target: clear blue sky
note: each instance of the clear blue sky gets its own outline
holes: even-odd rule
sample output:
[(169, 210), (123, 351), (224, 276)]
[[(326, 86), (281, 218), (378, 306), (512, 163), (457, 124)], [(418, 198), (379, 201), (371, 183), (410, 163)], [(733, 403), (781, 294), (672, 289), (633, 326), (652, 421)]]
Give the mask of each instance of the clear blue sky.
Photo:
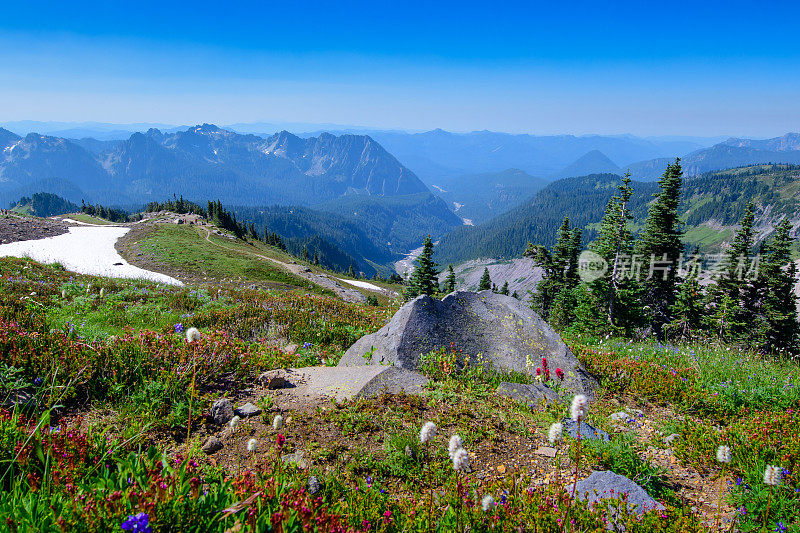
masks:
[(177, 124), (271, 121), (349, 124), (383, 128), (472, 130), (481, 129), (536, 133), (606, 133), (773, 136), (800, 129), (800, 2), (657, 2), (642, 0), (634, 3), (588, 2), (505, 3), (501, 2), (416, 3), (391, 1), (351, 2), (195, 2), (171, 5), (167, 2), (104, 2), (7, 2), (2, 8), (0, 28), (0, 121), (33, 120), (172, 123)]

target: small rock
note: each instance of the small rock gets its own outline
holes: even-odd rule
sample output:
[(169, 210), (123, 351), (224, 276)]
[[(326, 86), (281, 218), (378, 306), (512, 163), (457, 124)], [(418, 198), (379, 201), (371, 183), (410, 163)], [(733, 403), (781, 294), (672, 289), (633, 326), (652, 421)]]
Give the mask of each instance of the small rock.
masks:
[(224, 444), (215, 436), (210, 436), (207, 440), (201, 449), (206, 455), (210, 455), (222, 449)]
[(573, 438), (577, 439), (579, 432), (582, 439), (592, 440), (599, 439), (606, 441), (610, 441), (610, 436), (606, 432), (583, 421), (580, 422), (580, 428), (577, 427), (577, 423), (570, 418), (566, 418), (562, 420), (563, 430)]
[[(591, 504), (609, 498), (618, 498), (623, 494), (627, 494), (627, 510), (640, 514), (653, 509), (664, 510), (664, 506), (655, 500), (639, 485), (627, 478), (610, 471), (595, 471), (587, 478), (579, 481), (575, 487), (575, 497), (581, 500), (587, 499)], [(570, 484), (566, 489), (571, 492), (574, 485)]]
[(549, 447), (540, 446), (537, 450), (534, 451), (535, 454), (540, 455), (551, 458), (555, 458), (557, 451), (555, 448)]
[(233, 406), (230, 400), (226, 398), (222, 398), (213, 403), (211, 409), (211, 417), (213, 422), (219, 425), (223, 425), (228, 423), (233, 418), (234, 414)]
[(412, 448), (408, 445), (406, 445), (404, 451), (405, 455), (411, 459), (415, 459), (416, 455), (416, 454)]
[(609, 417), (613, 423), (627, 423), (631, 419), (631, 415), (624, 411), (621, 411), (613, 413)]
[(673, 445), (674, 441), (680, 438), (680, 434), (676, 433), (673, 433), (665, 438), (664, 441), (666, 445), (671, 446)]
[(294, 464), (298, 467), (302, 469), (308, 468), (307, 463), (304, 458), (304, 454), (301, 450), (293, 453), (284, 455), (281, 458), (283, 463), (288, 464)]
[(295, 344), (287, 344), (283, 349), (284, 352), (288, 354), (295, 354), (299, 348), (299, 345)]
[(315, 476), (310, 476), (308, 482), (308, 491), (310, 495), (315, 495), (321, 488), (321, 484)]
[(236, 409), (236, 414), (242, 418), (246, 418), (258, 415), (263, 411), (253, 404), (249, 402)]

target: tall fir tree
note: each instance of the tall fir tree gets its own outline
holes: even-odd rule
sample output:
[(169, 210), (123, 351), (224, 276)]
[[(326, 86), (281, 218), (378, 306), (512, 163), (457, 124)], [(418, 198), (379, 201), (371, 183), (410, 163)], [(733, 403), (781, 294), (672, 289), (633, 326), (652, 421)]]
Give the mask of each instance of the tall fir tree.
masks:
[(701, 260), (699, 250), (695, 249), (693, 256), (687, 263), (686, 274), (679, 283), (676, 298), (671, 310), (673, 318), (671, 322), (665, 326), (665, 332), (669, 337), (679, 339), (688, 340), (702, 332), (704, 328), (704, 320), (706, 311), (702, 288), (698, 279), (700, 262)]
[(754, 244), (754, 205), (752, 201), (747, 204), (740, 222), (740, 226), (722, 262), (718, 278), (709, 290), (708, 299), (709, 315), (705, 320), (723, 341), (749, 343), (755, 339), (758, 329), (753, 326), (756, 319), (757, 292), (758, 292), (757, 282), (749, 275), (751, 255)]
[(545, 320), (549, 320), (552, 310), (556, 308), (556, 322), (559, 327), (566, 327), (574, 318), (573, 309), (575, 304), (573, 290), (578, 284), (578, 255), (581, 244), (581, 233), (579, 229), (570, 229), (570, 224), (568, 216), (563, 222), (558, 231), (557, 238), (552, 254), (543, 246), (529, 244), (528, 248), (523, 255), (527, 257), (532, 257), (536, 265), (544, 270), (543, 279), (537, 284), (536, 289), (531, 298), (531, 307), (541, 315)]
[(630, 173), (626, 173), (618, 190), (618, 194), (609, 201), (601, 221), (597, 239), (588, 248), (600, 256), (608, 266), (602, 276), (588, 283), (589, 296), (592, 300), (591, 306), (586, 309), (593, 313), (601, 313), (612, 327), (618, 327), (628, 333), (638, 324), (640, 318), (638, 284), (632, 277), (630, 271), (633, 249), (633, 236), (628, 225), (633, 217), (630, 211), (629, 203), (633, 192)]
[(437, 277), (439, 272), (436, 269), (437, 265), (433, 260), (433, 244), (429, 234), (425, 239), (423, 245), (423, 249), (417, 260), (417, 265), (412, 275), (411, 280), (414, 296), (425, 295), (432, 295), (438, 293), (438, 284)]
[(654, 194), (655, 199), (649, 208), (643, 231), (635, 249), (639, 258), (642, 262), (642, 277), (643, 303), (648, 308), (652, 328), (657, 337), (663, 338), (663, 326), (671, 321), (671, 311), (675, 301), (678, 264), (682, 251), (681, 234), (681, 224), (678, 213), (682, 181), (682, 170), (679, 157), (674, 164), (669, 164), (659, 181), (659, 191)]
[(488, 269), (488, 267), (485, 267), (484, 271), (479, 283), (479, 291), (487, 290), (491, 290), (492, 283)]
[(444, 282), (444, 292), (448, 294), (455, 291), (456, 283), (456, 278), (453, 266), (452, 264), (449, 264), (448, 269), (448, 274)]
[(508, 281), (505, 281), (503, 285), (499, 291), (499, 294), (505, 295), (509, 295), (509, 288)]
[(799, 339), (796, 300), (794, 290), (797, 274), (796, 266), (791, 255), (792, 238), (790, 234), (792, 223), (785, 217), (778, 227), (774, 236), (765, 247), (766, 256), (763, 261), (759, 275), (763, 282), (763, 290), (761, 310), (763, 318), (761, 345), (763, 351), (787, 354), (797, 354)]

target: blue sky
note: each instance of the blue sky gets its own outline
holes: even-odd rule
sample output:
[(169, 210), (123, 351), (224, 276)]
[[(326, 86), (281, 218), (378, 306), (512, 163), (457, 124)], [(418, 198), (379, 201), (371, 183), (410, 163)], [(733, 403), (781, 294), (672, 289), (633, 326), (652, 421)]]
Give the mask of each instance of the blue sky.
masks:
[(172, 123), (307, 122), (421, 130), (438, 127), (458, 131), (486, 129), (530, 133), (632, 133), (640, 135), (724, 135), (773, 136), (800, 129), (800, 44), (796, 30), (800, 12), (797, 2), (709, 3), (649, 2), (632, 3), (576, 2), (519, 3), (303, 2), (156, 3), (152, 2), (13, 2), (3, 7), (0, 29), (0, 121), (33, 120)]

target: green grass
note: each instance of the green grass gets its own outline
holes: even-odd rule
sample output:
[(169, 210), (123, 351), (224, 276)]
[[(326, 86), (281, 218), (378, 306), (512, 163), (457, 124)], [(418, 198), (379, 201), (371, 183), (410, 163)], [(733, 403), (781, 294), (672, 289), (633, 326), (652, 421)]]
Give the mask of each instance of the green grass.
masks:
[(114, 223), (107, 220), (96, 217), (91, 216), (83, 213), (72, 213), (64, 216), (67, 218), (81, 222), (92, 224), (103, 225), (109, 225)]
[(157, 226), (153, 232), (140, 241), (140, 248), (144, 251), (151, 253), (158, 259), (174, 267), (193, 274), (222, 279), (241, 279), (249, 281), (268, 282), (305, 288), (319, 294), (332, 295), (331, 291), (323, 288), (289, 272), (279, 265), (253, 255), (258, 254), (287, 262), (292, 259), (288, 256), (279, 254), (272, 249), (262, 245), (250, 245), (214, 235), (210, 236), (211, 244), (206, 240), (200, 229), (190, 226), (164, 224)]
[(703, 249), (716, 249), (724, 242), (729, 242), (733, 237), (733, 229), (716, 230), (703, 225), (689, 228), (683, 236), (683, 241), (688, 244), (693, 246), (697, 246)]

